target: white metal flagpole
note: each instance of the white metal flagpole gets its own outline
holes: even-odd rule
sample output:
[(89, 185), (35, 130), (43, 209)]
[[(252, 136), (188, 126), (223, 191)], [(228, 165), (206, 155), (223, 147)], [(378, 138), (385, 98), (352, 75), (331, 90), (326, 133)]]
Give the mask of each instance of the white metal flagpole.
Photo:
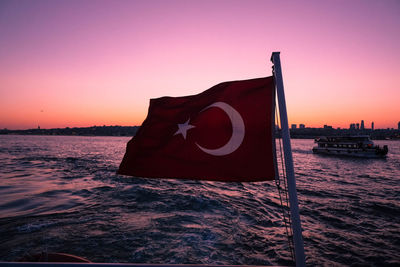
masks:
[(290, 208), (291, 217), (292, 221), (293, 239), (295, 254), (296, 266), (305, 266), (305, 257), (300, 218), (299, 213), (297, 193), (292, 154), (288, 121), (284, 90), (283, 82), (280, 59), (280, 52), (273, 52), (271, 58), (274, 65), (274, 74), (277, 92), (282, 133), (282, 139), (283, 143), (285, 164), (287, 179)]

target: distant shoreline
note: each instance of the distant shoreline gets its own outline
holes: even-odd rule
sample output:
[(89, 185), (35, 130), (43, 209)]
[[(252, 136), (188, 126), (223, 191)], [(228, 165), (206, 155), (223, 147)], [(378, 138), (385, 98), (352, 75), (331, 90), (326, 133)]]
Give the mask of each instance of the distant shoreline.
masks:
[(139, 128), (139, 126), (93, 126), (91, 127), (74, 127), (72, 128), (68, 127), (64, 128), (42, 129), (38, 128), (36, 129), (16, 130), (12, 130), (4, 129), (0, 130), (0, 135), (6, 135), (10, 134), (19, 135), (51, 135), (74, 136), (134, 136)]
[[(135, 135), (140, 126), (94, 126), (90, 127), (73, 127), (46, 129), (40, 129), (12, 130), (4, 129), (0, 130), (0, 135), (51, 135), (74, 136), (124, 136), (131, 137)], [(359, 135), (367, 135), (371, 137), (371, 139), (378, 140), (400, 140), (400, 130), (392, 129), (362, 129), (364, 130), (356, 129), (344, 129), (322, 128), (299, 128), (295, 129), (290, 129), (290, 134), (292, 139), (313, 139), (319, 136), (328, 136)], [(276, 129), (276, 136), (280, 136), (280, 131)]]

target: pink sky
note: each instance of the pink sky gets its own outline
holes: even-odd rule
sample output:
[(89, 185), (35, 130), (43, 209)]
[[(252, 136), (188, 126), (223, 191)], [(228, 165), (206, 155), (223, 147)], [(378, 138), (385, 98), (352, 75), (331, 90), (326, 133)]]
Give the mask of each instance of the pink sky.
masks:
[(0, 128), (16, 129), (68, 127), (102, 125), (140, 125), (146, 116), (149, 99), (166, 95), (175, 96), (197, 94), (222, 81), (271, 76), (270, 56), (273, 51), (280, 51), (288, 109), (289, 123), (304, 124), (310, 127), (319, 127), (326, 124), (336, 127), (348, 127), (350, 123), (364, 120), (367, 127), (374, 120), (376, 128), (396, 128), (400, 117), (400, 1), (371, 1), (197, 1), (35, 1), (1, 0), (0, 5)]

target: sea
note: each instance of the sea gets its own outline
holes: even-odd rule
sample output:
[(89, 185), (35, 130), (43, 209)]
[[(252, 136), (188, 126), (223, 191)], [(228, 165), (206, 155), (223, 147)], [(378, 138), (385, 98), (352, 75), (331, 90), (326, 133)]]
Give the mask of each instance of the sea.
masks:
[[(116, 171), (123, 157), (129, 137), (36, 136), (4, 135), (0, 137), (0, 261), (16, 261), (25, 256), (45, 252), (62, 252), (84, 257), (93, 262), (121, 263), (216, 264), (243, 265), (293, 265), (278, 189), (274, 181), (250, 183), (235, 183), (166, 179), (146, 179), (117, 175)], [(313, 140), (291, 140), (307, 266), (400, 266), (400, 141), (375, 141), (380, 145), (388, 145), (389, 153), (386, 159), (344, 158), (312, 154)]]

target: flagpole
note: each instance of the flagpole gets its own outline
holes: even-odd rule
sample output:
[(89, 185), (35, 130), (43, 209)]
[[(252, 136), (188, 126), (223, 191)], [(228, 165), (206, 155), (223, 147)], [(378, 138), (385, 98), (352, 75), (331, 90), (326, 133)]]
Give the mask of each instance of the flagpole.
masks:
[(274, 74), (277, 92), (282, 133), (282, 138), (284, 151), (284, 155), (287, 179), (289, 199), (292, 223), (293, 235), (293, 239), (295, 254), (296, 266), (305, 266), (305, 258), (304, 247), (301, 228), (301, 223), (299, 213), (297, 193), (292, 154), (288, 121), (284, 90), (283, 82), (280, 59), (280, 52), (273, 52), (271, 58), (274, 65)]

